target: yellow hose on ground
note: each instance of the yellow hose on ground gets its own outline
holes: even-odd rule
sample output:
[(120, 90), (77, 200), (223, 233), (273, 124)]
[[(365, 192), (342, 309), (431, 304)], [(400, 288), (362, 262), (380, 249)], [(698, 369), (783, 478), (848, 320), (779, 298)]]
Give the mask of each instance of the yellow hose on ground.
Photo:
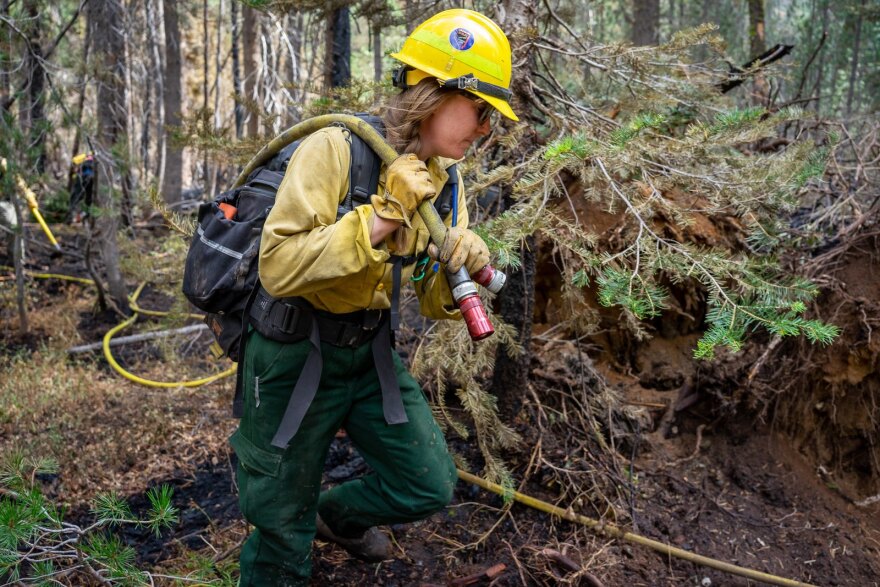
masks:
[[(790, 587), (817, 587), (817, 586), (749, 569), (700, 555), (662, 543), (658, 541), (625, 531), (619, 528), (561, 508), (524, 494), (513, 491), (513, 500), (538, 510), (587, 527), (599, 533), (645, 546), (664, 554), (689, 561), (694, 563), (768, 584)], [(457, 472), (460, 479), (502, 496), (510, 496), (511, 492), (501, 486), (459, 469)]]
[[(121, 375), (129, 380), (142, 385), (161, 388), (198, 387), (235, 373), (237, 368), (236, 364), (224, 371), (198, 380), (175, 382), (165, 382), (150, 380), (135, 375), (124, 369), (113, 357), (110, 348), (110, 341), (113, 335), (134, 323), (139, 315), (136, 309), (132, 316), (113, 328), (104, 335), (103, 342), (103, 349), (104, 355), (110, 365)], [(146, 284), (145, 282), (140, 284), (131, 297), (131, 304), (133, 309), (137, 308), (136, 301)], [(168, 313), (150, 311), (151, 315), (163, 315)]]
[[(110, 350), (110, 341), (114, 335), (126, 328), (135, 322), (139, 314), (159, 317), (168, 315), (169, 312), (142, 309), (137, 304), (137, 299), (146, 284), (142, 283), (130, 298), (130, 304), (134, 314), (124, 321), (107, 332), (103, 338), (103, 353), (109, 364), (121, 375), (127, 379), (145, 386), (165, 388), (190, 387), (196, 387), (207, 384), (235, 373), (237, 368), (236, 364), (224, 371), (204, 378), (190, 381), (168, 382), (155, 381), (142, 378), (127, 371), (115, 360)], [(27, 275), (37, 278), (65, 280), (88, 285), (95, 285), (92, 279), (49, 273), (38, 273), (26, 270)], [(200, 319), (204, 316), (200, 314), (189, 313), (182, 315), (189, 318)], [(0, 265), (1, 270), (11, 270), (12, 268)]]

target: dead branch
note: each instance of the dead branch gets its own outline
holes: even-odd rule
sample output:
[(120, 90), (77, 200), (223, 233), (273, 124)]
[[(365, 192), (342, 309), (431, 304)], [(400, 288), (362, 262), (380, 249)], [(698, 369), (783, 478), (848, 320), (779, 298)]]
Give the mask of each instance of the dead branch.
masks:
[(500, 563), (489, 568), (477, 573), (453, 580), (448, 583), (448, 587), (464, 587), (475, 584), (484, 579), (492, 580), (499, 576), (506, 568), (506, 564)]
[[(200, 323), (179, 328), (138, 334), (111, 339), (110, 346), (122, 346), (133, 343), (162, 338), (178, 334), (188, 334), (208, 330), (208, 325)], [(67, 354), (74, 354), (87, 352), (97, 350), (102, 347), (103, 341), (72, 347), (67, 350)]]
[(778, 44), (759, 56), (754, 58), (741, 67), (731, 66), (731, 71), (727, 81), (721, 83), (716, 85), (721, 93), (726, 93), (744, 83), (748, 78), (767, 66), (783, 57), (791, 52), (795, 46), (791, 45)]

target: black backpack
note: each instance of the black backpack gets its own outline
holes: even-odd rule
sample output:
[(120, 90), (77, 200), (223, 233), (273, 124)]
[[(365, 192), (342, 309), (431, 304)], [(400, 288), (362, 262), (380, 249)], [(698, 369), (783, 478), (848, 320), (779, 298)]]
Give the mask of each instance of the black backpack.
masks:
[[(242, 336), (247, 327), (246, 316), (259, 285), (258, 262), (261, 232), (292, 154), (301, 143), (302, 138), (288, 145), (264, 165), (254, 170), (243, 185), (221, 193), (214, 201), (201, 204), (198, 214), (198, 224), (187, 254), (182, 288), (185, 296), (194, 305), (207, 313), (205, 321), (210, 328), (221, 351), (217, 354), (239, 362)], [(370, 196), (377, 191), (381, 161), (369, 146), (353, 132), (346, 131), (351, 150), (349, 191), (337, 211), (337, 220), (357, 206), (368, 203)], [(457, 172), (454, 165), (448, 169), (450, 179), (434, 204), (442, 219), (452, 211), (453, 186), (457, 183)], [(380, 117), (357, 115), (382, 133), (384, 129)]]

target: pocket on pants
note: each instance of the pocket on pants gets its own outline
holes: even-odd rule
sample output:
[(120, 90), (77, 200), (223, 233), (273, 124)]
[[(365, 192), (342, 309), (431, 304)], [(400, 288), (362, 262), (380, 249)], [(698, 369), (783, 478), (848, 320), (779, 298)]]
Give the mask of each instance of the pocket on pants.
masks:
[(281, 470), (282, 456), (259, 447), (247, 438), (238, 430), (230, 438), (230, 442), (239, 460), (237, 479), (239, 494), (239, 506), (244, 517), (252, 524), (259, 527), (266, 528), (277, 524), (277, 520), (273, 520), (274, 514), (268, 506), (276, 497), (278, 492), (279, 475)]
[(278, 476), (282, 459), (282, 455), (265, 450), (255, 445), (238, 430), (230, 438), (230, 442), (241, 464), (250, 474), (263, 475), (274, 478)]

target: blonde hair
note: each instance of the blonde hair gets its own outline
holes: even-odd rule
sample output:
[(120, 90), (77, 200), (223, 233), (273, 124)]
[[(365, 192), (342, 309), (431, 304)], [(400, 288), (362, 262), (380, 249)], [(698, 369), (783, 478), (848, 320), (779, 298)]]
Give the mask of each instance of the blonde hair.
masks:
[(426, 119), (441, 105), (457, 92), (443, 89), (432, 76), (422, 80), (415, 85), (407, 88), (391, 98), (388, 103), (383, 118), (386, 131), (386, 140), (400, 153), (418, 153), (421, 146), (420, 131), (421, 123)]

